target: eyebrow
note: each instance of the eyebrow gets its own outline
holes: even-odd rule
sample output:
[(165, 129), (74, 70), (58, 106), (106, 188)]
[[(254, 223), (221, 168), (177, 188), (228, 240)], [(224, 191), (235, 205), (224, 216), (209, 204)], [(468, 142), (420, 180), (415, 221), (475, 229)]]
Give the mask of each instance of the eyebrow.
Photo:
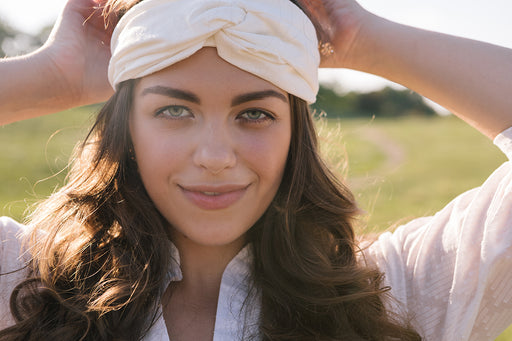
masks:
[(251, 101), (263, 99), (269, 97), (274, 97), (279, 99), (285, 102), (286, 103), (288, 103), (288, 100), (286, 96), (274, 90), (265, 90), (263, 91), (257, 91), (243, 94), (239, 95), (234, 98), (233, 99), (231, 105), (235, 106)]
[(174, 97), (172, 98), (182, 99), (193, 103), (200, 104), (201, 102), (198, 96), (190, 92), (183, 90), (162, 86), (155, 86), (149, 87), (144, 89), (142, 93), (143, 96), (149, 94), (155, 94), (164, 95), (168, 97)]
[[(153, 86), (144, 89), (142, 93), (143, 96), (149, 94), (157, 94), (166, 96), (185, 100), (197, 104), (202, 104), (198, 96), (191, 92), (179, 89), (163, 86)], [(238, 95), (232, 99), (231, 106), (236, 106), (248, 102), (256, 100), (260, 100), (268, 97), (272, 97), (277, 98), (281, 100), (286, 103), (288, 103), (288, 100), (286, 96), (274, 90), (264, 90), (260, 91), (251, 92), (239, 95)]]

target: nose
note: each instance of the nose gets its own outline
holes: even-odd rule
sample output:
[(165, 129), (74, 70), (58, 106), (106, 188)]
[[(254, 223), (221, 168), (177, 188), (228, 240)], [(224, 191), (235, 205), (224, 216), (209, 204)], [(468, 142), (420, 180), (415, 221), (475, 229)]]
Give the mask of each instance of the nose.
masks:
[(233, 142), (230, 137), (228, 131), (217, 126), (212, 125), (205, 128), (203, 132), (200, 135), (198, 144), (193, 156), (193, 160), (196, 166), (203, 168), (213, 174), (219, 174), (224, 170), (234, 167), (236, 163), (236, 155)]

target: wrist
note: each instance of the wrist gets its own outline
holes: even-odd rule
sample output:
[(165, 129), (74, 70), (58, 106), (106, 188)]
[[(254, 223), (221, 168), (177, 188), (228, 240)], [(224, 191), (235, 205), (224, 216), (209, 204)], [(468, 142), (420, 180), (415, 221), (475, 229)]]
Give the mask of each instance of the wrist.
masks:
[(374, 47), (373, 45), (376, 40), (373, 36), (379, 33), (377, 27), (383, 19), (369, 12), (358, 4), (354, 2), (347, 6), (336, 7), (328, 8), (331, 13), (331, 23), (333, 34), (331, 37), (331, 42), (335, 48), (333, 54), (328, 56), (324, 56), (322, 60), (321, 67), (334, 68), (348, 68), (361, 71), (365, 70), (368, 64), (372, 63), (371, 57), (374, 57)]
[(74, 107), (79, 106), (81, 102), (81, 91), (69, 79), (70, 73), (66, 68), (67, 58), (59, 58), (59, 53), (58, 48), (50, 44), (46, 45), (34, 52), (34, 53), (31, 57), (36, 62), (37, 68), (44, 76), (48, 85), (46, 93), (48, 104), (58, 111), (64, 110)]
[(369, 73), (378, 74), (378, 66), (382, 61), (382, 57), (385, 52), (382, 48), (387, 42), (385, 36), (391, 22), (383, 18), (366, 11), (359, 19), (359, 23), (344, 57), (343, 63), (342, 67), (355, 70)]
[(73, 104), (74, 99), (70, 96), (70, 93), (59, 77), (55, 67), (42, 48), (28, 55), (12, 58), (5, 59), (0, 61), (0, 73), (3, 77), (0, 81), (0, 125), (22, 120), (55, 112), (70, 108)]

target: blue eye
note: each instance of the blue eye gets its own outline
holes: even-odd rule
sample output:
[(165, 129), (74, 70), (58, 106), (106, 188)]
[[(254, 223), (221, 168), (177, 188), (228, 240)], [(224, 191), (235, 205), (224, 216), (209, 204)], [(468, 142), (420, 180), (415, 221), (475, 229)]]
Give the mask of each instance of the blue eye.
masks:
[(161, 109), (157, 111), (156, 115), (159, 116), (163, 116), (174, 119), (183, 118), (187, 117), (192, 116), (192, 115), (189, 109), (183, 106), (175, 105), (171, 105), (173, 106), (168, 106)]

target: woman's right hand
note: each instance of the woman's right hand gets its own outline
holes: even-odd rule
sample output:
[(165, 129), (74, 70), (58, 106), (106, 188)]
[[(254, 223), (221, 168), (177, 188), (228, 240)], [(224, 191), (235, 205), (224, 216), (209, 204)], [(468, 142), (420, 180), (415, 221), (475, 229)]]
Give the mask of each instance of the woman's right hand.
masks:
[(52, 31), (48, 40), (40, 49), (28, 55), (11, 58), (0, 59), (0, 125), (56, 112), (83, 105), (105, 101), (114, 92), (107, 80), (107, 70), (110, 57), (110, 41), (112, 30), (115, 24), (113, 20), (106, 22), (101, 15), (101, 7), (107, 0), (68, 0), (65, 7)]
[(113, 92), (107, 78), (107, 69), (110, 56), (110, 39), (115, 22), (112, 18), (105, 20), (101, 15), (101, 8), (106, 0), (69, 0), (65, 6), (50, 35), (48, 40), (39, 52), (48, 58), (55, 69), (56, 74), (69, 91), (68, 95), (71, 106), (76, 106), (100, 102), (106, 100)]

